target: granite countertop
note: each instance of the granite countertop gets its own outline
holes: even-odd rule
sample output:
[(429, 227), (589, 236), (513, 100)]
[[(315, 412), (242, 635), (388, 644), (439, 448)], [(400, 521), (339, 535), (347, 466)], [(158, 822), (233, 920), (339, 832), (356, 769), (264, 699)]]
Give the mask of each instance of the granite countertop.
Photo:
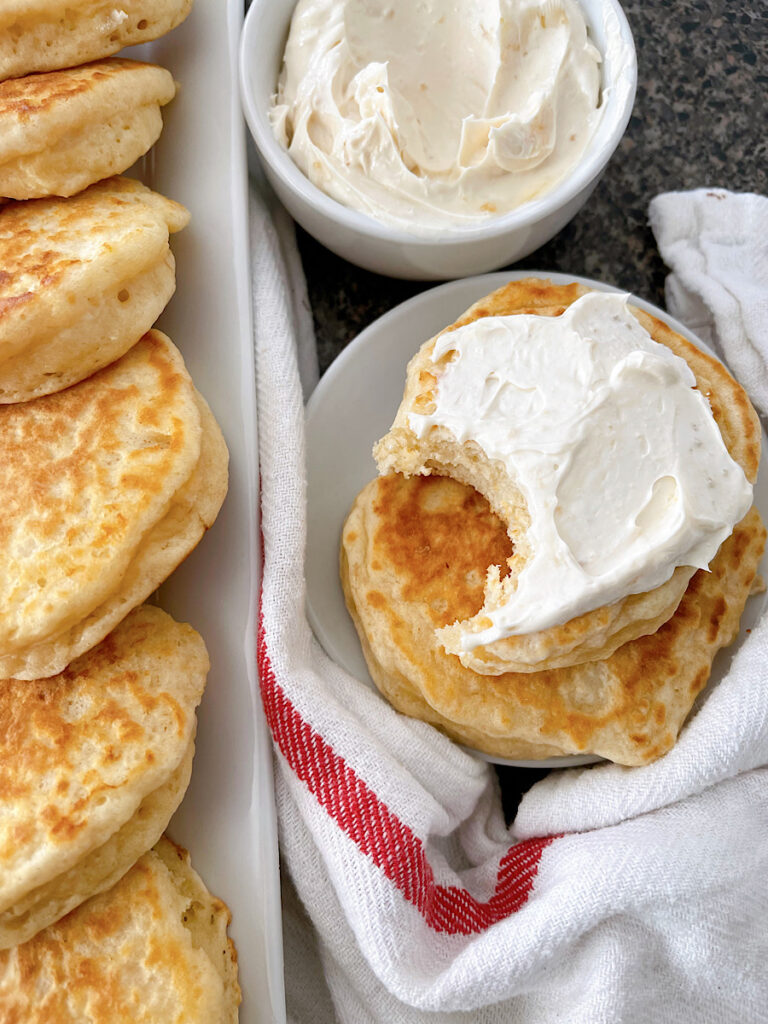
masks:
[[(600, 183), (580, 213), (549, 243), (514, 266), (522, 268), (571, 272), (611, 283), (663, 306), (665, 269), (646, 219), (649, 201), (659, 192), (709, 186), (768, 194), (768, 3), (729, 0), (628, 0), (623, 5), (635, 37), (639, 69), (637, 96), (630, 124)], [(337, 258), (298, 228), (299, 241), (315, 323), (321, 372), (363, 328), (389, 309), (432, 285), (380, 277)], [(506, 813), (511, 818), (522, 793), (545, 772), (499, 768)]]
[[(623, 4), (635, 38), (639, 69), (637, 97), (628, 130), (595, 191), (577, 217), (548, 244), (518, 263), (516, 267), (571, 272), (603, 280), (662, 306), (665, 270), (646, 220), (649, 200), (659, 192), (705, 186), (718, 186), (740, 191), (768, 192), (768, 3), (764, 0), (749, 3), (739, 0), (629, 0)], [(366, 326), (390, 308), (431, 285), (385, 278), (359, 269), (332, 254), (299, 229), (299, 239), (315, 321), (321, 370)]]

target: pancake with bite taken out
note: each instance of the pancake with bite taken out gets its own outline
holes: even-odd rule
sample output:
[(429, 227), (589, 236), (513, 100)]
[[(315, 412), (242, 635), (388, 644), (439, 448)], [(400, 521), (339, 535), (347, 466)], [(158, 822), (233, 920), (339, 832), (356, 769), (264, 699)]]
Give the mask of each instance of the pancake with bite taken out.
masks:
[(373, 481), (359, 493), (342, 533), (341, 576), (347, 605), (359, 635), (368, 666), (376, 685), (399, 711), (437, 726), (449, 736), (484, 752), (510, 758), (539, 758), (570, 754), (595, 754), (628, 766), (650, 763), (671, 748), (694, 701), (706, 683), (715, 653), (734, 639), (765, 543), (765, 530), (756, 509), (752, 509), (723, 544), (708, 571), (695, 572), (674, 614), (657, 631), (624, 644), (605, 659), (536, 672), (482, 675), (464, 666), (456, 655), (445, 653), (436, 631), (450, 622), (475, 614), (482, 605), (486, 567), (494, 562), (502, 564), (513, 550), (506, 530), (480, 493), (447, 477), (386, 475)]
[[(530, 278), (511, 282), (475, 304), (453, 324), (422, 346), (408, 366), (404, 396), (391, 429), (373, 450), (381, 473), (438, 474), (454, 478), (481, 491), (508, 529), (514, 550), (500, 580), (488, 579), (485, 602), (470, 619), (447, 622), (439, 633), (442, 645), (475, 672), (491, 675), (509, 672), (535, 672), (602, 660), (633, 639), (652, 634), (673, 615), (695, 570), (687, 565), (676, 568), (668, 580), (650, 591), (629, 595), (551, 627), (504, 637), (466, 650), (463, 642), (465, 635), (480, 632), (490, 623), (489, 614), (503, 605), (528, 559), (526, 531), (530, 521), (524, 497), (501, 463), (488, 458), (478, 444), (471, 441), (460, 443), (448, 428), (437, 424), (420, 439), (409, 425), (409, 414), (426, 412), (433, 407), (439, 379), (446, 361), (432, 363), (431, 355), (438, 337), (486, 317), (528, 314), (556, 318), (589, 290), (578, 284), (554, 285), (547, 281)], [(752, 483), (756, 477), (760, 454), (760, 431), (758, 419), (743, 389), (716, 359), (700, 351), (658, 319), (634, 307), (630, 312), (655, 341), (666, 346), (689, 365), (701, 392), (706, 396), (728, 452)]]

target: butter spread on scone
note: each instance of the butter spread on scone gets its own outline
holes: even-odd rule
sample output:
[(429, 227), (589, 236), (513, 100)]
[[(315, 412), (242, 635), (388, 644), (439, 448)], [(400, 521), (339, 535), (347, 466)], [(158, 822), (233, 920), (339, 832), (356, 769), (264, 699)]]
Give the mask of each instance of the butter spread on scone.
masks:
[(454, 227), (472, 227), (544, 193), (574, 169), (600, 121), (600, 54), (589, 38), (583, 14), (574, 0), (484, 0), (480, 3), (427, 0), (418, 4), (402, 0), (377, 5), (365, 0), (300, 0), (294, 13), (277, 92), (270, 115), (275, 134), (310, 181), (339, 202), (412, 233), (428, 233)]
[(430, 358), (436, 372), (432, 406), (408, 415), (408, 426), (420, 438), (436, 426), (447, 429), (460, 444), (475, 445), (507, 474), (526, 507), (525, 563), (515, 581), (499, 581), (499, 567), (490, 569), (489, 588), (497, 593), (491, 609), (486, 603), (484, 628), (462, 632), (462, 646), (466, 651), (508, 636), (545, 629), (622, 598), (659, 587), (680, 565), (706, 569), (720, 546), (752, 504), (752, 485), (729, 453), (707, 402), (686, 362), (652, 338), (627, 307), (625, 294), (587, 293), (557, 317), (525, 315), (483, 317), (438, 337)]

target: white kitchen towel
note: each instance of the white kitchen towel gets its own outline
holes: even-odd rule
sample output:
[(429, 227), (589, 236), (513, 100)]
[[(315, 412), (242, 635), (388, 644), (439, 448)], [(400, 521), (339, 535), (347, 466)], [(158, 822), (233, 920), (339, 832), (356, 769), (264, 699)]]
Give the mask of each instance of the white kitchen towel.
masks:
[(652, 201), (649, 212), (650, 220), (661, 254), (672, 272), (666, 281), (666, 299), (668, 310), (720, 350), (720, 354), (763, 414), (768, 410), (768, 200), (761, 195), (732, 193), (715, 188), (662, 194)]
[[(292, 299), (303, 294), (290, 232), (283, 222), (278, 233), (262, 194), (254, 193), (252, 228), (264, 554), (259, 660), (264, 705), (275, 743), (279, 824), (283, 860), (316, 934), (308, 938), (291, 909), (286, 945), (286, 986), (301, 986), (305, 969), (317, 987), (313, 949), (319, 953), (337, 1019), (344, 1024), (393, 1024), (397, 1022), (563, 1024), (762, 1021), (768, 1004), (768, 769), (768, 635), (765, 623), (756, 629), (665, 759), (644, 768), (627, 769), (609, 765), (554, 773), (525, 795), (512, 831), (504, 825), (494, 773), (426, 725), (406, 719), (328, 659), (312, 636), (304, 612), (304, 426), (300, 367), (307, 367), (308, 320)], [(294, 1024), (331, 1019), (329, 1003), (289, 998)], [(754, 352), (768, 349), (768, 334), (744, 314), (742, 321)]]

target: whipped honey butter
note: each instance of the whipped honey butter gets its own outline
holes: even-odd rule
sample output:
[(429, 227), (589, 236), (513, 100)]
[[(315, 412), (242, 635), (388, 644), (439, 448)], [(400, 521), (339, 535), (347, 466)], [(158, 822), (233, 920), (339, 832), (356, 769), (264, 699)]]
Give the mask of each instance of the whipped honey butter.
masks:
[(526, 533), (528, 557), (505, 604), (487, 613), (492, 625), (484, 631), (462, 635), (465, 651), (509, 636), (546, 629), (624, 597), (654, 589), (669, 579), (678, 565), (706, 569), (720, 545), (752, 505), (752, 488), (740, 466), (730, 457), (709, 406), (686, 362), (652, 338), (629, 311), (625, 294), (588, 293), (557, 317), (518, 315), (482, 318), (439, 337), (432, 353), (433, 363), (450, 354), (437, 379), (434, 411), (428, 415), (409, 414), (409, 426), (421, 438), (435, 424), (448, 429), (459, 442), (475, 441), (489, 459), (500, 461), (526, 501), (531, 523)]
[(473, 227), (541, 195), (569, 174), (580, 160), (600, 118), (600, 54), (588, 37), (584, 17), (574, 0), (300, 0), (293, 16), (277, 93), (269, 116), (276, 136), (308, 179), (340, 203), (367, 213), (382, 222), (420, 235), (458, 227)]

